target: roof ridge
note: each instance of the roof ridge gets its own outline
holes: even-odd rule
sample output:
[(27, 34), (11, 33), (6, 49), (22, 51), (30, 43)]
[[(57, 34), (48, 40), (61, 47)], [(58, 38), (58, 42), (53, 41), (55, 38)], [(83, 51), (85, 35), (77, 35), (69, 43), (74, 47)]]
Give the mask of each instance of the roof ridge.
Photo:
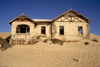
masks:
[(73, 11), (82, 16), (91, 22), (94, 22), (81, 14), (72, 9), (71, 9), (67, 11), (58, 16), (51, 21), (53, 21), (62, 16), (70, 11)]
[(13, 21), (22, 16), (26, 16), (25, 17), (30, 19), (32, 22), (33, 20), (22, 13), (22, 14), (18, 16), (10, 21), (9, 20), (10, 25)]

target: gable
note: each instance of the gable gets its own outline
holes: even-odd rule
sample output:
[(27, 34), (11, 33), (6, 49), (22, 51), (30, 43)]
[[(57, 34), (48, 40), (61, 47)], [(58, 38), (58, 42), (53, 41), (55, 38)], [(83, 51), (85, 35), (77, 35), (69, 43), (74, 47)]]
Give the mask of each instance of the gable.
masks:
[(88, 23), (92, 22), (92, 21), (82, 15), (71, 9), (71, 10), (68, 11), (59, 16), (52, 21), (53, 23), (53, 21), (64, 22), (84, 22), (84, 21)]
[(66, 14), (68, 15), (65, 15), (57, 19), (56, 21), (63, 22), (84, 22), (85, 20), (83, 18), (76, 16), (73, 14), (73, 16)]
[(10, 21), (8, 22), (11, 24), (13, 23), (11, 22), (18, 21), (29, 21), (35, 23), (33, 20), (23, 14)]

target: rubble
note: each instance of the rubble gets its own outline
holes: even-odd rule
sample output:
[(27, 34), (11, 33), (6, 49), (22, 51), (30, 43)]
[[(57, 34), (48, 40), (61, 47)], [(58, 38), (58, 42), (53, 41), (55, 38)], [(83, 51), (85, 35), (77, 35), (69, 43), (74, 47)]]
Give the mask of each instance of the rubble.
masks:
[(42, 42), (47, 43), (47, 41), (50, 41), (54, 44), (58, 44), (63, 45), (63, 41), (62, 41), (59, 39), (48, 39), (50, 40), (46, 39)]
[(12, 47), (12, 45), (8, 44), (7, 40), (4, 39), (0, 37), (0, 46), (1, 44), (0, 48), (2, 51), (7, 49), (8, 48)]

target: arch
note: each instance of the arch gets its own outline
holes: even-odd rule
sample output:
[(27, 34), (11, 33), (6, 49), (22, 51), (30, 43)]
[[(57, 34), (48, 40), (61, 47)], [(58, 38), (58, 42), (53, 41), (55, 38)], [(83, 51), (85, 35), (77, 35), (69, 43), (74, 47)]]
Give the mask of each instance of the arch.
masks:
[(29, 25), (23, 24), (19, 25), (17, 25), (16, 29), (16, 33), (30, 33), (30, 29)]

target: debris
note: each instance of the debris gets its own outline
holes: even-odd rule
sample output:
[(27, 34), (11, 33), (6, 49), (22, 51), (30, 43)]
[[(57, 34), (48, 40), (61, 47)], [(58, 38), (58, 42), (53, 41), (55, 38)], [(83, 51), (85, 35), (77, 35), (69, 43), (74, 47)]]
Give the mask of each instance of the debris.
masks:
[(48, 39), (46, 39), (42, 42), (47, 43)]
[[(63, 41), (62, 41), (59, 39), (50, 39), (51, 43), (56, 44), (58, 44), (63, 45)], [(42, 42), (47, 43), (48, 39), (46, 39)]]
[(92, 39), (92, 41), (97, 42), (99, 41), (96, 39)]
[(78, 62), (78, 59), (74, 59), (72, 60)]
[(2, 51), (7, 49), (8, 48), (12, 47), (12, 45), (8, 44), (8, 42), (4, 39), (0, 37), (0, 41), (1, 47), (0, 48)]
[(88, 42), (83, 43), (86, 45), (87, 45), (90, 43)]
[(29, 44), (32, 45), (38, 42), (38, 40), (37, 39), (33, 39), (29, 41)]

